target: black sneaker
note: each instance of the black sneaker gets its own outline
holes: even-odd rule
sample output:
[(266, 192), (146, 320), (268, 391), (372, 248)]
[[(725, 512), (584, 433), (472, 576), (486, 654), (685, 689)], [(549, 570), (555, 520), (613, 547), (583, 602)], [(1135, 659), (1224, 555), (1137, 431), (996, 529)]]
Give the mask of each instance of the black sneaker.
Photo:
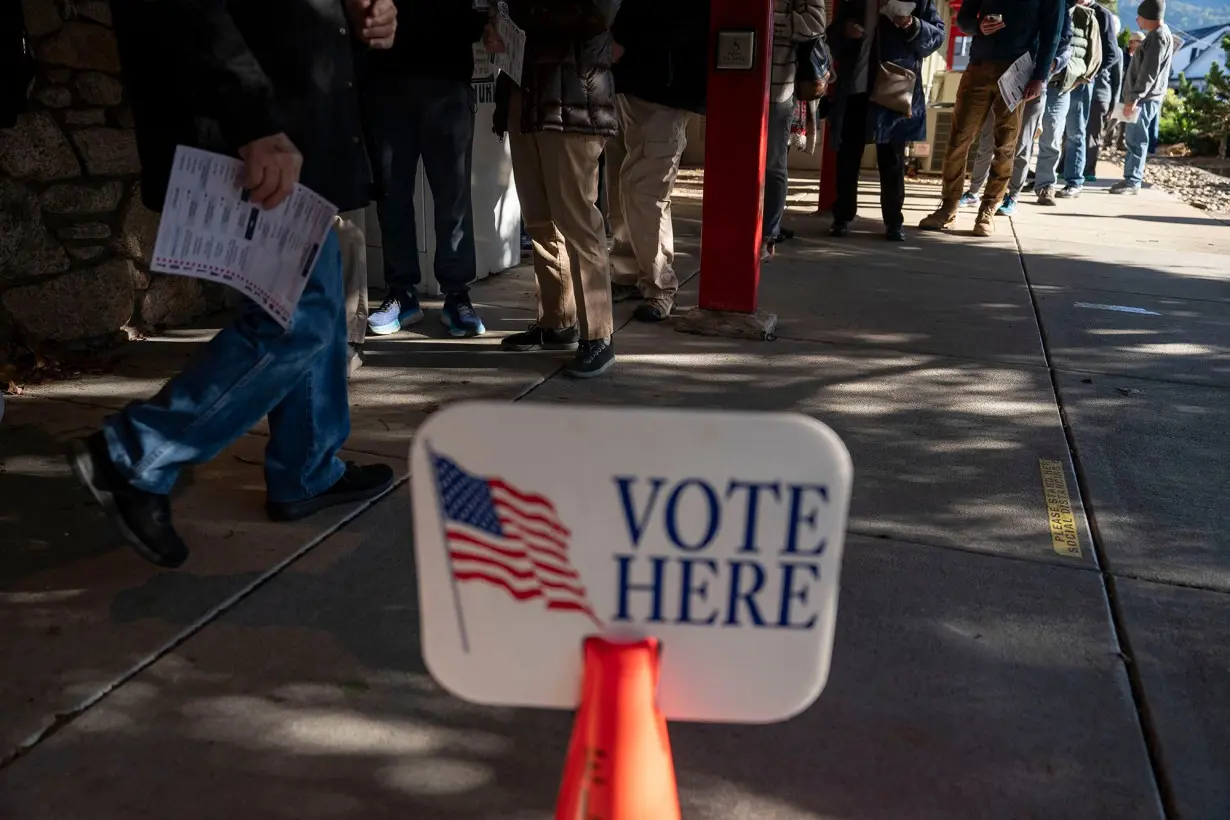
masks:
[(848, 237), (850, 233), (849, 223), (844, 221), (834, 221), (829, 232), (831, 237), (840, 238)]
[(331, 488), (314, 497), (296, 502), (266, 502), (267, 517), (275, 521), (292, 521), (304, 518), (329, 507), (362, 501), (377, 497), (392, 487), (395, 477), (393, 469), (385, 464), (360, 465), (347, 461), (345, 472)]
[(180, 566), (188, 556), (188, 549), (173, 527), (168, 496), (150, 493), (134, 488), (122, 476), (112, 462), (104, 436), (100, 431), (86, 438), (72, 441), (69, 446), (68, 461), (76, 477), (94, 496), (125, 539), (141, 557), (157, 565), (172, 568)]
[(581, 341), (575, 358), (565, 369), (565, 373), (569, 376), (583, 379), (596, 377), (606, 372), (615, 362), (612, 342), (608, 339), (602, 339)]
[(562, 330), (551, 330), (532, 323), (526, 331), (508, 336), (501, 340), (501, 347), (506, 350), (521, 352), (538, 350), (557, 351), (570, 351), (578, 349), (579, 331), (577, 327), (566, 328)]
[(887, 227), (885, 236), (887, 241), (894, 242), (906, 242), (906, 234), (903, 226)]
[(612, 298), (613, 302), (618, 303), (635, 299), (643, 298), (638, 286), (634, 285), (612, 284)]

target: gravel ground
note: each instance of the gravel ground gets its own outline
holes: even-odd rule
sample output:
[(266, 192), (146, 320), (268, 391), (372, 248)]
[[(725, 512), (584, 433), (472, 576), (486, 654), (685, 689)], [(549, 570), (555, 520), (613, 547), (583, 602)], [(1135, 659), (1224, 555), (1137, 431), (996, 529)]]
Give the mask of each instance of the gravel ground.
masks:
[[(1148, 159), (1145, 169), (1145, 183), (1161, 188), (1198, 208), (1217, 213), (1230, 213), (1230, 177), (1222, 176), (1192, 165), (1182, 159), (1153, 156)], [(1101, 157), (1103, 161), (1122, 166), (1123, 152), (1103, 150)]]

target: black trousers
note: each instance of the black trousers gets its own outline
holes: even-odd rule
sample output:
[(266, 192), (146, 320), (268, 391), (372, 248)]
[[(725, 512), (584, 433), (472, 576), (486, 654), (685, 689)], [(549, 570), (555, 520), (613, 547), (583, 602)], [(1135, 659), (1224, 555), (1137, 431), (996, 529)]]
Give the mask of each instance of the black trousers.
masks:
[[(862, 158), (868, 135), (868, 94), (850, 95), (847, 102), (842, 122), (840, 143), (837, 154), (836, 170), (837, 192), (833, 213), (835, 222), (851, 222), (856, 215), (859, 176)], [(902, 227), (904, 219), (902, 212), (905, 196), (905, 172), (904, 141), (876, 145), (877, 163), (880, 178), (881, 212), (887, 230)]]

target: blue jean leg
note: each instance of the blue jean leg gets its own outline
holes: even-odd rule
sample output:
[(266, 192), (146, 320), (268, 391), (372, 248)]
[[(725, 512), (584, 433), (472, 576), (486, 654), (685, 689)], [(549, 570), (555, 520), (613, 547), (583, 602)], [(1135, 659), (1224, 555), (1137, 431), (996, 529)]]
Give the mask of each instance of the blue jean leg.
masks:
[(1066, 121), (1070, 94), (1048, 86), (1042, 116), (1042, 134), (1040, 139), (1035, 181), (1035, 190), (1056, 185), (1062, 140), (1066, 127)]
[(383, 241), (385, 283), (391, 291), (415, 291), (422, 282), (415, 199), (418, 166), (421, 158), (432, 195), (436, 248), (432, 269), (443, 293), (466, 293), (477, 275), (471, 192), (471, 172), (476, 103), (471, 83), (425, 77), (398, 77), (396, 83), (376, 81), (365, 91), (375, 162), (382, 186), (377, 208)]
[(1065, 141), (1064, 179), (1067, 184), (1078, 187), (1083, 187), (1087, 141), (1087, 133), (1092, 103), (1092, 85), (1085, 84), (1076, 87), (1070, 94), (1070, 101), (1066, 120)]
[(234, 324), (220, 332), (180, 374), (167, 383), (152, 400), (134, 403), (105, 421), (103, 429), (115, 467), (139, 490), (168, 495), (184, 465), (206, 462), (268, 415), (271, 432), (265, 467), (269, 500), (277, 502), (294, 502), (315, 496), (334, 485), (345, 469), (336, 455), (350, 431), (347, 386), (348, 357), (341, 252), (336, 235), (330, 231), (289, 326), (286, 330), (250, 301)]
[(1138, 106), (1141, 114), (1135, 123), (1125, 123), (1124, 140), (1126, 152), (1124, 167), (1124, 179), (1139, 187), (1143, 182), (1144, 170), (1148, 154), (1151, 134), (1160, 117), (1160, 100), (1142, 101)]
[(768, 241), (779, 235), (786, 205), (789, 181), (788, 172), (788, 158), (790, 131), (794, 110), (794, 103), (792, 99), (784, 102), (770, 103), (768, 125), (763, 227), (763, 241)]

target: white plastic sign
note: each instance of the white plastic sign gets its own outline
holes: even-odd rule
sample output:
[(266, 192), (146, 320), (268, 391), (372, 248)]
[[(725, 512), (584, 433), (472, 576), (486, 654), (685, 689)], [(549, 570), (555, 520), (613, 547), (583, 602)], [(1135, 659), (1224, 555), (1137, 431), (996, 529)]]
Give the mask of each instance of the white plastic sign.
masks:
[(417, 435), (412, 450), (414, 524), (424, 655), (429, 670), (444, 687), (465, 700), (494, 705), (575, 708), (579, 695), (584, 636), (657, 636), (663, 647), (659, 705), (668, 720), (764, 723), (785, 720), (812, 704), (827, 680), (835, 625), (841, 560), (852, 478), (851, 457), (829, 427), (801, 415), (472, 403), (455, 405), (432, 416)]

